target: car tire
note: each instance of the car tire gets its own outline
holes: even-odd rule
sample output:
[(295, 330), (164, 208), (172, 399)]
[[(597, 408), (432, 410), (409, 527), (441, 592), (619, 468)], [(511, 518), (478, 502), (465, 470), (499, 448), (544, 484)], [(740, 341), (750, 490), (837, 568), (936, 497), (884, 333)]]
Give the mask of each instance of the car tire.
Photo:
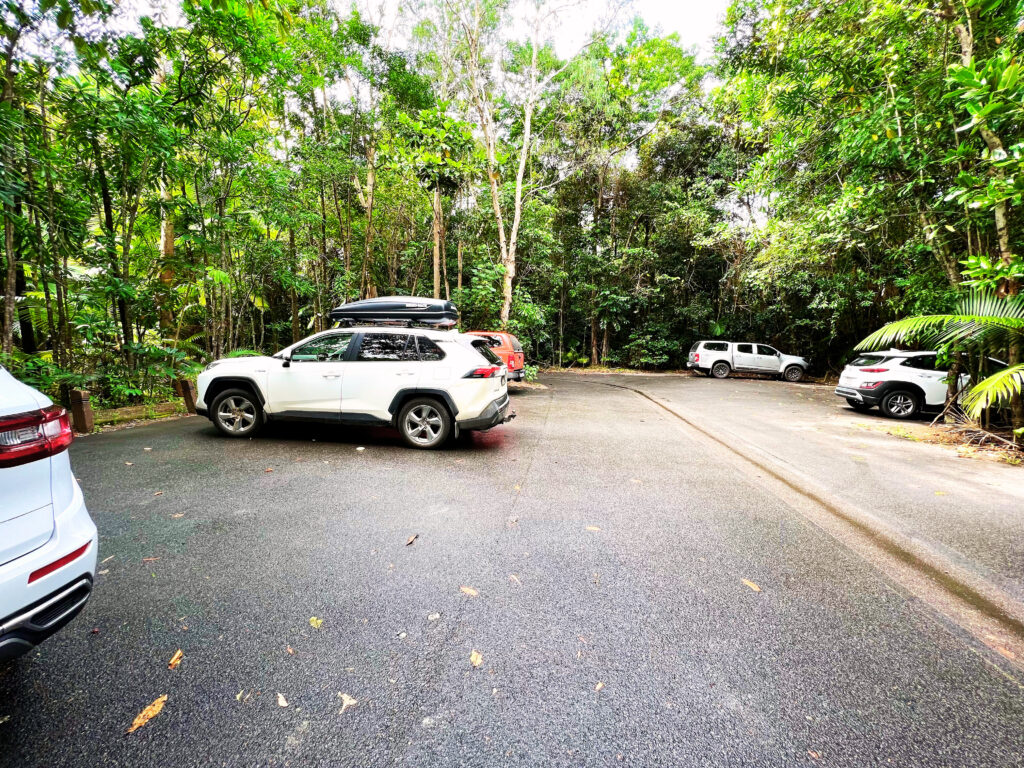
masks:
[(869, 411), (872, 406), (860, 401), (850, 398), (846, 398), (847, 404), (854, 410), (858, 412), (864, 413)]
[(709, 375), (717, 379), (723, 379), (727, 377), (731, 371), (731, 368), (728, 363), (722, 362), (721, 361), (713, 364), (710, 370)]
[(237, 438), (250, 437), (260, 430), (264, 423), (264, 414), (258, 398), (249, 389), (233, 388), (221, 392), (213, 401), (210, 413), (214, 424), (224, 435)]
[(452, 431), (453, 419), (445, 405), (435, 398), (424, 397), (411, 399), (400, 409), (397, 421), (397, 426), (404, 442), (411, 447), (421, 449), (437, 449), (446, 443)]
[(880, 403), (881, 411), (888, 417), (898, 419), (909, 419), (917, 415), (920, 409), (920, 398), (912, 391), (895, 389), (885, 394)]
[(804, 373), (802, 368), (798, 365), (791, 365), (786, 368), (783, 373), (782, 377), (786, 382), (795, 383), (800, 381)]

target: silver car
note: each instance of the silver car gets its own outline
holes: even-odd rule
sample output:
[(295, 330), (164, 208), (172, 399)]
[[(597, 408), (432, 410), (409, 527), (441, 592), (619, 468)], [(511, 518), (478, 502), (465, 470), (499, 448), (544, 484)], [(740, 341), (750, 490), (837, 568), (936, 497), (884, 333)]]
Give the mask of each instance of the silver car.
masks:
[(714, 378), (726, 378), (732, 371), (773, 375), (790, 382), (797, 382), (804, 376), (809, 365), (803, 357), (787, 355), (765, 344), (739, 343), (724, 341), (698, 341), (690, 348), (686, 367), (700, 371)]

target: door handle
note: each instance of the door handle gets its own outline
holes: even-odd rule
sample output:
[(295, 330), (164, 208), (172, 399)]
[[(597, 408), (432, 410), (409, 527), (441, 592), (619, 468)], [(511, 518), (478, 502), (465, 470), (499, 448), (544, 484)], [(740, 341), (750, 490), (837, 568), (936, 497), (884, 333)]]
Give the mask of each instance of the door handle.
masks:
[(338, 379), (340, 376), (340, 374), (322, 374), (322, 378), (329, 379)]

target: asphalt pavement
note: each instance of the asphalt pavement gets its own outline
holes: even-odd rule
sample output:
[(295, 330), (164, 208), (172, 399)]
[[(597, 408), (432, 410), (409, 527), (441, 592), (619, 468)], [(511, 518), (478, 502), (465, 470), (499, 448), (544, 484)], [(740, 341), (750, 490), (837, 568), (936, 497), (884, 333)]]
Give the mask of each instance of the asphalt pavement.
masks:
[[(595, 383), (595, 377), (559, 376), (513, 396), (519, 419), (438, 453), (408, 450), (389, 432), (275, 427), (248, 441), (223, 438), (204, 419), (188, 418), (81, 438), (72, 447), (72, 462), (100, 532), (100, 570), (93, 599), (77, 620), (22, 661), (0, 672), (0, 765), (9, 766), (561, 766), (1024, 766), (1024, 693), (1017, 668), (921, 602), (780, 499), (718, 445), (635, 393)], [(702, 379), (669, 383), (650, 376), (641, 382), (716, 418), (723, 409)], [(763, 381), (739, 398), (751, 421), (791, 385)], [(138, 712), (166, 693), (164, 710), (133, 733), (125, 734)], [(971, 483), (968, 466), (942, 486), (950, 494)], [(184, 660), (172, 671), (167, 663), (179, 648)]]

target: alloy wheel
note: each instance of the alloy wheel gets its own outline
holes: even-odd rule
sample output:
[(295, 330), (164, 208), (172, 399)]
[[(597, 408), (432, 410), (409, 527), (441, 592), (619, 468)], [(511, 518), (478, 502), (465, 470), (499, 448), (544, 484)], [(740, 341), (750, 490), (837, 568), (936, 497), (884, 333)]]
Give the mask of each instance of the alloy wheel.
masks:
[(429, 446), (436, 442), (443, 428), (443, 420), (439, 411), (433, 406), (426, 404), (422, 404), (411, 409), (406, 416), (403, 427), (406, 434), (412, 441), (420, 445)]
[(220, 404), (217, 411), (217, 418), (226, 430), (236, 433), (242, 433), (252, 428), (256, 421), (256, 407), (252, 402), (241, 396), (233, 396), (224, 399)]
[(894, 416), (901, 417), (905, 417), (911, 415), (915, 409), (915, 402), (911, 396), (901, 392), (891, 396), (888, 401), (888, 409)]

